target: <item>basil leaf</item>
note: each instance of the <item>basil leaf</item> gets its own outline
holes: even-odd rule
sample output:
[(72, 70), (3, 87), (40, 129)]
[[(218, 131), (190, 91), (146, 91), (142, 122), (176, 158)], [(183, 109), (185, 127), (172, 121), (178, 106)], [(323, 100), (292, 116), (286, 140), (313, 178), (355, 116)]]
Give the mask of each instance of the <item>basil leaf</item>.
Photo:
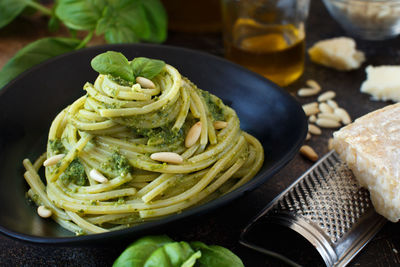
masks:
[(1, 0), (0, 3), (0, 29), (8, 24), (22, 12), (27, 5), (25, 0)]
[(109, 74), (115, 77), (120, 77), (125, 80), (130, 81), (134, 81), (134, 77), (133, 72), (126, 57), (121, 53), (112, 51), (108, 51), (108, 52), (97, 55), (96, 57), (92, 59), (91, 64), (92, 68), (96, 71), (102, 74)]
[(131, 63), (131, 67), (135, 76), (136, 77), (141, 76), (146, 78), (151, 79), (161, 72), (165, 65), (165, 62), (161, 60), (158, 60), (141, 57), (136, 57), (138, 58), (133, 59)]
[(31, 43), (20, 50), (16, 53), (12, 59), (7, 62), (0, 72), (0, 88), (4, 86), (18, 75), (24, 71), (35, 65), (55, 56), (72, 51), (80, 44), (80, 40), (68, 38), (44, 38)]
[(243, 267), (244, 265), (240, 258), (228, 249), (223, 247), (214, 245), (208, 246), (201, 242), (191, 242), (190, 244), (193, 249), (201, 251), (201, 257), (196, 261), (196, 266), (203, 267)]
[(143, 7), (146, 14), (147, 21), (148, 21), (150, 29), (150, 35), (147, 41), (160, 43), (166, 40), (167, 34), (167, 15), (163, 7), (162, 3), (158, 0), (142, 0)]
[(122, 253), (116, 260), (113, 265), (113, 267), (142, 267), (150, 255), (156, 250), (164, 245), (174, 241), (168, 237), (164, 235), (162, 236), (149, 236), (139, 239), (133, 243), (126, 249)]
[(48, 27), (49, 31), (54, 32), (58, 30), (60, 26), (60, 21), (57, 17), (53, 16), (52, 16), (49, 21), (48, 23)]
[(177, 267), (182, 267), (180, 266), (196, 252), (190, 247), (190, 245), (186, 242), (172, 242), (168, 243), (154, 251), (149, 257), (144, 264), (144, 267), (158, 267), (162, 266)]
[(198, 252), (193, 253), (186, 261), (182, 263), (181, 267), (190, 267), (194, 266), (197, 260), (197, 259), (201, 257), (201, 251), (196, 251)]
[[(166, 23), (166, 17), (165, 12), (159, 0), (108, 0), (109, 5), (105, 9), (102, 17), (98, 22), (96, 29), (96, 34), (103, 34), (107, 42), (112, 43), (129, 43), (141, 41), (161, 42), (165, 40), (167, 32)], [(154, 11), (150, 12), (148, 9), (153, 7), (154, 7)]]
[(101, 17), (104, 9), (107, 4), (106, 0), (59, 0), (55, 10), (57, 17), (68, 27), (72, 29), (79, 30), (92, 30), (96, 28), (97, 22)]

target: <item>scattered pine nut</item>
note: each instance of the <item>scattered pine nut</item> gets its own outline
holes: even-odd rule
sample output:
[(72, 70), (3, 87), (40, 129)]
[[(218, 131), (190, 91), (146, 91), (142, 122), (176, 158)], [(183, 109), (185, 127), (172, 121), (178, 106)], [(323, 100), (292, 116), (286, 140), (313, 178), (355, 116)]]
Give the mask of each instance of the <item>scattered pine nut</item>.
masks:
[(52, 211), (46, 207), (42, 205), (38, 207), (37, 210), (38, 215), (43, 218), (48, 218), (52, 216)]
[(333, 98), (337, 95), (336, 94), (334, 91), (328, 91), (322, 94), (318, 97), (318, 102), (323, 102)]
[(100, 183), (104, 183), (108, 182), (108, 179), (102, 174), (97, 170), (96, 169), (92, 169), (89, 174), (90, 177), (94, 180)]
[(319, 107), (320, 112), (325, 113), (333, 113), (333, 109), (327, 104), (325, 103), (321, 103), (320, 102)]
[(300, 153), (304, 156), (310, 160), (314, 162), (318, 160), (318, 156), (314, 149), (307, 145), (303, 145), (300, 149)]
[(330, 113), (319, 113), (318, 116), (318, 118), (323, 118), (333, 120), (340, 122), (341, 120), (341, 118), (334, 114)]
[(317, 118), (315, 115), (311, 115), (309, 118), (309, 122), (314, 123), (316, 122)]
[(155, 84), (150, 80), (146, 78), (139, 76), (140, 77), (136, 77), (136, 82), (140, 84), (142, 88), (146, 88), (151, 89), (155, 88)]
[(346, 125), (351, 123), (351, 118), (347, 111), (344, 109), (339, 107), (334, 110), (334, 114), (338, 116), (339, 118), (340, 116), (341, 121)]
[(159, 152), (151, 154), (150, 158), (157, 161), (165, 162), (169, 163), (178, 164), (183, 162), (183, 158), (178, 154), (173, 152)]
[(201, 133), (202, 125), (200, 121), (199, 121), (192, 126), (188, 132), (188, 133), (185, 139), (185, 147), (189, 148), (195, 144), (199, 138)]
[(305, 112), (306, 116), (314, 115), (318, 113), (319, 111), (318, 107), (318, 103), (317, 102), (314, 102), (310, 103), (302, 105), (303, 111)]
[(341, 126), (341, 124), (337, 121), (325, 118), (318, 118), (316, 122), (317, 125), (324, 128), (337, 128)]
[(51, 166), (56, 164), (66, 155), (64, 154), (58, 154), (56, 155), (55, 155), (47, 159), (43, 162), (43, 166), (48, 167), (46, 166)]
[(215, 121), (213, 124), (214, 128), (217, 130), (222, 129), (227, 127), (228, 123), (224, 121)]
[(331, 150), (333, 149), (333, 138), (329, 138), (328, 143), (328, 149)]
[(306, 83), (306, 84), (312, 88), (317, 90), (319, 92), (321, 90), (321, 86), (314, 80), (310, 79), (311, 80), (307, 80)]
[(308, 124), (308, 130), (311, 134), (316, 135), (321, 135), (322, 132), (320, 128), (315, 125), (311, 124)]
[(327, 102), (328, 105), (334, 109), (338, 108), (338, 106), (337, 102), (331, 99), (328, 99)]
[(307, 133), (305, 141), (306, 140), (307, 141), (311, 139), (311, 134), (309, 133)]
[(319, 90), (318, 90), (314, 88), (303, 88), (299, 89), (297, 93), (298, 95), (299, 96), (304, 97), (311, 96), (315, 95), (319, 93)]

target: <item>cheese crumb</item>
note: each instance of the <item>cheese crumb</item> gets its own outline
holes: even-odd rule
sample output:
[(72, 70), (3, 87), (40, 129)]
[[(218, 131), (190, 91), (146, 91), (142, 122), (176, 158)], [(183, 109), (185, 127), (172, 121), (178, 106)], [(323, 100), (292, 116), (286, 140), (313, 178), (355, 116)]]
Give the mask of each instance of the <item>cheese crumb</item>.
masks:
[(391, 221), (396, 223), (400, 218), (400, 111), (400, 103), (398, 103), (370, 113), (358, 119), (353, 123), (334, 133), (333, 147), (339, 155), (342, 160), (349, 166), (361, 186), (366, 187), (369, 191), (372, 202), (376, 211)]
[(350, 38), (346, 37), (337, 37), (339, 38), (334, 38), (320, 41), (314, 44), (308, 51), (310, 57), (313, 62), (342, 71), (346, 71), (359, 68), (364, 61), (365, 61), (365, 57), (363, 52), (356, 50), (356, 44), (354, 40)]
[(375, 67), (371, 66), (366, 67), (367, 79), (361, 86), (361, 92), (371, 94), (373, 100), (384, 100), (382, 101), (392, 100), (396, 102), (400, 102), (400, 66), (379, 66)]

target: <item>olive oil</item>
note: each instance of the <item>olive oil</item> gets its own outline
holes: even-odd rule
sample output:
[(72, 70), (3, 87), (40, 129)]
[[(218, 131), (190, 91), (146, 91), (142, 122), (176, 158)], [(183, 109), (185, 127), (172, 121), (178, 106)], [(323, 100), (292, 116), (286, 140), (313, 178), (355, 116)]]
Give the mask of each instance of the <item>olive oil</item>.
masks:
[(261, 25), (249, 19), (238, 19), (233, 27), (231, 40), (225, 38), (225, 54), (227, 58), (256, 72), (271, 80), (281, 86), (287, 85), (299, 78), (303, 72), (304, 68), (305, 47), (304, 34), (304, 30), (301, 26), (299, 29), (290, 24), (288, 25)]

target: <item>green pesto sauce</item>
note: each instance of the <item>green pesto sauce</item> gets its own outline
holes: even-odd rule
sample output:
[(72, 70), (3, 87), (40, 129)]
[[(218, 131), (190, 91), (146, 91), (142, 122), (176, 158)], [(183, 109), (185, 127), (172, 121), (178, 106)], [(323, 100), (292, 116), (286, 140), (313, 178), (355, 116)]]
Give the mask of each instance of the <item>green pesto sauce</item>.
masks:
[(120, 205), (125, 204), (126, 201), (125, 201), (124, 197), (119, 197), (117, 203), (116, 201), (115, 205)]
[(48, 140), (51, 151), (55, 154), (64, 154), (66, 151), (65, 147), (63, 145), (61, 140), (60, 139), (57, 139), (53, 140)]
[(132, 128), (135, 134), (148, 138), (148, 145), (156, 146), (169, 145), (175, 143), (179, 143), (183, 142), (185, 135), (185, 127), (183, 127), (179, 130), (178, 131), (174, 130), (172, 130), (173, 124), (168, 124), (166, 125), (161, 127), (148, 129), (138, 128)]
[(133, 169), (129, 162), (127, 158), (117, 152), (114, 152), (111, 156), (106, 162), (101, 165), (102, 168), (111, 172), (116, 172), (123, 176), (127, 175), (128, 173), (132, 172)]
[(65, 184), (69, 184), (67, 183), (73, 182), (78, 185), (82, 186), (86, 184), (88, 180), (85, 172), (84, 167), (80, 161), (79, 158), (75, 158), (70, 164), (64, 172), (61, 178), (64, 183)]
[(106, 103), (104, 103), (104, 106), (108, 109), (116, 109), (121, 108), (121, 105), (119, 105), (115, 103), (110, 104)]
[(118, 76), (118, 77), (113, 76), (111, 75), (107, 75), (108, 79), (109, 79), (114, 82), (122, 86), (127, 86), (131, 87), (134, 83), (130, 81), (128, 81)]
[(212, 97), (212, 96), (209, 92), (199, 89), (197, 90), (200, 90), (202, 96), (208, 108), (208, 109), (214, 120), (224, 120), (224, 115), (223, 108), (222, 110), (223, 105), (222, 101), (218, 98), (216, 97)]

